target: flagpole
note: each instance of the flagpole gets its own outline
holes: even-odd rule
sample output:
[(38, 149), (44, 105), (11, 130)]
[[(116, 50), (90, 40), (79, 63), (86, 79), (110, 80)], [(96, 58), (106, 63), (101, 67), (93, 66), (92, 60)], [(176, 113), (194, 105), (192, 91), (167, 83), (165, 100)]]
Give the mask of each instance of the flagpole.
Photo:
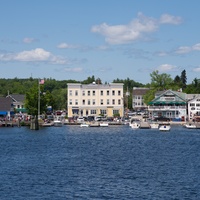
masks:
[(40, 79), (38, 79), (38, 118), (40, 114)]

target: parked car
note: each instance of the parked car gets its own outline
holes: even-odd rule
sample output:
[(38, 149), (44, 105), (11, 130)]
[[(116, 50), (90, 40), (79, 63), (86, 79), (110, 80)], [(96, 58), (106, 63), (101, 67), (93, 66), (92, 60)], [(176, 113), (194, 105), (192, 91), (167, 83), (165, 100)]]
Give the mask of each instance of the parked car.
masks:
[(78, 123), (84, 122), (84, 120), (85, 122), (84, 117), (78, 117), (77, 120)]
[(154, 118), (154, 121), (158, 121), (167, 122), (171, 121), (169, 120), (171, 119), (164, 116), (162, 116)]

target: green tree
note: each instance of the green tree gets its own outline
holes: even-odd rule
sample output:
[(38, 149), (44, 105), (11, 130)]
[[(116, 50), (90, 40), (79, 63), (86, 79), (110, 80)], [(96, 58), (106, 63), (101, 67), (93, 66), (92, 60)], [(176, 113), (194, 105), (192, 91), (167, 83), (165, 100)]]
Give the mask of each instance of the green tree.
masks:
[(180, 77), (182, 84), (182, 88), (183, 90), (186, 89), (187, 84), (186, 86), (187, 82), (186, 70), (183, 70), (181, 73), (181, 77)]
[(147, 104), (155, 98), (155, 93), (158, 91), (160, 91), (172, 88), (173, 84), (173, 80), (170, 75), (165, 73), (159, 74), (159, 71), (157, 70), (155, 71), (154, 71), (150, 74), (151, 78), (150, 89), (144, 96), (143, 99), (144, 97), (144, 103)]
[(155, 89), (156, 91), (160, 91), (164, 90), (169, 89), (172, 87), (173, 83), (173, 81), (170, 75), (165, 73), (159, 74), (159, 71), (157, 70), (155, 71), (154, 71), (150, 74), (151, 78), (151, 88)]
[[(28, 111), (29, 114), (37, 117), (38, 115), (38, 107), (39, 91), (38, 84), (34, 84), (26, 94), (25, 102), (25, 106)], [(40, 113), (44, 113), (42, 112), (46, 111), (46, 102), (45, 95), (43, 93), (43, 86), (40, 86)]]

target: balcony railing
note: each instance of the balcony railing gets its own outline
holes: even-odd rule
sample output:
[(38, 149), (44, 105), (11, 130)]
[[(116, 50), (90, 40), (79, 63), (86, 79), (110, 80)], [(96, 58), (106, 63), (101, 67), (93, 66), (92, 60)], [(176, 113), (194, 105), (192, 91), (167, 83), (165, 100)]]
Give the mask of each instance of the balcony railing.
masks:
[(148, 110), (173, 110), (186, 109), (186, 106), (150, 106), (149, 105)]

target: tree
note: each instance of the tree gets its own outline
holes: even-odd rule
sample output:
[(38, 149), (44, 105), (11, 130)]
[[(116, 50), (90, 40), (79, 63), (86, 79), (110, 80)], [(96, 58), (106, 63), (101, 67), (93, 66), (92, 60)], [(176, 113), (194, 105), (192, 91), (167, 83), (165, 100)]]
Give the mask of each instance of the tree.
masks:
[(155, 71), (154, 71), (150, 74), (151, 78), (151, 88), (155, 89), (156, 91), (160, 91), (168, 89), (172, 87), (173, 83), (173, 81), (170, 75), (165, 73), (159, 74), (159, 71), (157, 70)]
[[(37, 119), (38, 117), (37, 118), (38, 114), (38, 103), (39, 93), (38, 84), (34, 84), (32, 88), (30, 88), (28, 92), (26, 94), (25, 102), (25, 106), (28, 111), (29, 114), (35, 116), (36, 116)], [(44, 113), (42, 112), (46, 111), (46, 102), (45, 95), (43, 93), (43, 86), (40, 86), (40, 113)]]
[(150, 88), (150, 90), (145, 94), (143, 98), (144, 98), (144, 103), (147, 104), (155, 98), (155, 93), (158, 91), (160, 91), (172, 88), (174, 84), (173, 85), (173, 80), (170, 75), (165, 73), (159, 74), (159, 71), (157, 70), (155, 71), (154, 71), (150, 74), (151, 78), (151, 82), (149, 86)]
[(184, 90), (185, 89), (187, 85), (186, 86), (187, 83), (186, 70), (183, 70), (181, 73), (181, 77), (180, 77), (182, 84), (182, 89)]

